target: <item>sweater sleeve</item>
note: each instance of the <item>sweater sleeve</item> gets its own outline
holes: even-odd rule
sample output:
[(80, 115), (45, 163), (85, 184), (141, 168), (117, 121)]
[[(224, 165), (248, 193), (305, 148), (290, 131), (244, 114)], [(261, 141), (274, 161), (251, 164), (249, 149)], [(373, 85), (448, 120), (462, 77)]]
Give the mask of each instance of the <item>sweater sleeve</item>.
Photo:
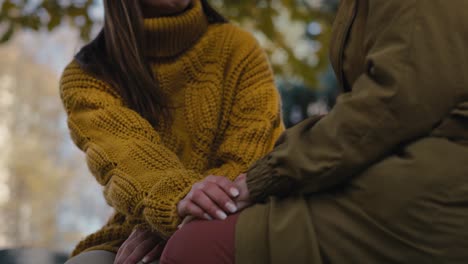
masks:
[(244, 32), (240, 39), (245, 40), (242, 44), (242, 49), (245, 54), (239, 64), (240, 73), (236, 81), (234, 101), (227, 125), (220, 144), (215, 153), (216, 163), (222, 165), (209, 170), (204, 174), (211, 175), (225, 176), (233, 180), (241, 173), (244, 172), (257, 160), (273, 149), (274, 143), (284, 129), (284, 126), (281, 118), (280, 101), (280, 97), (275, 85), (272, 71), (265, 53), (254, 38), (249, 33)]
[[(119, 212), (136, 217), (144, 217), (154, 229), (162, 235), (166, 236), (175, 229), (180, 220), (176, 211), (177, 202), (184, 197), (194, 183), (200, 180), (202, 176), (194, 171), (186, 170), (176, 155), (163, 145), (157, 132), (147, 121), (134, 111), (126, 107), (118, 94), (105, 83), (85, 73), (76, 62), (72, 62), (65, 70), (62, 76), (60, 86), (62, 100), (68, 115), (68, 124), (73, 141), (86, 155), (88, 167), (99, 183), (104, 186), (104, 195), (107, 202)], [(151, 191), (151, 199), (146, 198)]]
[(286, 195), (294, 191), (305, 194), (315, 193), (344, 183), (369, 166), (390, 154), (397, 148), (415, 139), (429, 135), (432, 130), (466, 95), (468, 65), (465, 56), (461, 56), (466, 45), (466, 30), (463, 13), (468, 7), (465, 1), (454, 1), (449, 3), (441, 0), (433, 1), (429, 4), (424, 1), (410, 0), (400, 1), (384, 1), (374, 5), (370, 4), (366, 33), (368, 48), (366, 59), (367, 69), (353, 85), (352, 91), (341, 96), (333, 110), (316, 124), (314, 120), (310, 119), (287, 131), (282, 142), (268, 155), (251, 168), (248, 174), (248, 185), (254, 200), (259, 201), (263, 200), (269, 195)]

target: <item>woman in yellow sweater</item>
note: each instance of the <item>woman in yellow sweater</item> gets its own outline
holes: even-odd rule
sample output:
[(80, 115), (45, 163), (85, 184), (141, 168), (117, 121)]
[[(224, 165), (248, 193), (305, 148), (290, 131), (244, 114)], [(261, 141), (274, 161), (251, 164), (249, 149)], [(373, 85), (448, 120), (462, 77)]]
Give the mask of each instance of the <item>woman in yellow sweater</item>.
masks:
[[(150, 253), (150, 261), (163, 242), (173, 234), (185, 216), (212, 219), (225, 219), (228, 214), (241, 210), (241, 204), (235, 204), (237, 195), (234, 180), (254, 162), (269, 151), (283, 129), (280, 113), (280, 101), (266, 56), (252, 36), (229, 23), (203, 0), (165, 0), (117, 1), (105, 0), (105, 26), (96, 39), (82, 49), (65, 69), (60, 82), (61, 97), (67, 113), (71, 137), (79, 148), (86, 153), (86, 161), (97, 182), (103, 186), (105, 199), (116, 211), (104, 227), (78, 244), (69, 263), (112, 263), (118, 252), (115, 263), (136, 263)], [(203, 198), (209, 200), (205, 203), (177, 206), (197, 182), (205, 179), (212, 187)]]

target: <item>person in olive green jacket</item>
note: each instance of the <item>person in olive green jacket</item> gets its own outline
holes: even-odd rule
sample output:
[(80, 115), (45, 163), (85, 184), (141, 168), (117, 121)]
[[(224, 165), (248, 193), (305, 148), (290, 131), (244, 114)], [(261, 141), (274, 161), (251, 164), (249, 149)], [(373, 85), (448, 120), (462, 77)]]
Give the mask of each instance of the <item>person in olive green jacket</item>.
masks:
[[(365, 0), (342, 0), (335, 23), (331, 50), (332, 61), (344, 92), (331, 112), (323, 118), (311, 118), (286, 131), (277, 143), (273, 151), (254, 165), (247, 173), (247, 180), (238, 184), (244, 188), (244, 198), (256, 204), (244, 210), (235, 221), (227, 221), (205, 227), (203, 221), (190, 223), (177, 232), (168, 243), (161, 263), (185, 263), (187, 256), (192, 257), (193, 263), (295, 263), (468, 263), (468, 0), (395, 0), (391, 1)], [(232, 243), (236, 258), (222, 259), (216, 249), (210, 252), (201, 250), (214, 243)], [(212, 232), (224, 229), (230, 230), (230, 237), (220, 239)]]

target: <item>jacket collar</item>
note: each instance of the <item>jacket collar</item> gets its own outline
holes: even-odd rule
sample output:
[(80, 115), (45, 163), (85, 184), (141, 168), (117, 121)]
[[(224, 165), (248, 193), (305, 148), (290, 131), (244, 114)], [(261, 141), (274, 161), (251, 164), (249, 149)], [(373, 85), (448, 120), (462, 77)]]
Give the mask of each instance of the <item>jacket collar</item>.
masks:
[(330, 59), (336, 75), (338, 79), (342, 91), (349, 91), (349, 89), (345, 89), (344, 78), (343, 66), (343, 62), (344, 52), (346, 45), (346, 41), (350, 31), (352, 25), (356, 17), (357, 11), (358, 0), (341, 0), (337, 15), (333, 25), (331, 42), (330, 53)]

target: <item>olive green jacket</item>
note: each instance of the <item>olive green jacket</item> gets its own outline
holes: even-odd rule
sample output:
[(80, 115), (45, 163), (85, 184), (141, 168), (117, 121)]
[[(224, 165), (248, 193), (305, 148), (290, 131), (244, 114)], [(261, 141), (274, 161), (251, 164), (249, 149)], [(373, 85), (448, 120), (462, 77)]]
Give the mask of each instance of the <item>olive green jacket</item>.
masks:
[(248, 173), (248, 184), (252, 199), (259, 203), (241, 213), (236, 231), (236, 263), (243, 263), (468, 263), (468, 0), (342, 0), (335, 22), (331, 46), (331, 59), (343, 91), (332, 111), (323, 118), (311, 118), (286, 131), (277, 143), (275, 149), (252, 167)]

